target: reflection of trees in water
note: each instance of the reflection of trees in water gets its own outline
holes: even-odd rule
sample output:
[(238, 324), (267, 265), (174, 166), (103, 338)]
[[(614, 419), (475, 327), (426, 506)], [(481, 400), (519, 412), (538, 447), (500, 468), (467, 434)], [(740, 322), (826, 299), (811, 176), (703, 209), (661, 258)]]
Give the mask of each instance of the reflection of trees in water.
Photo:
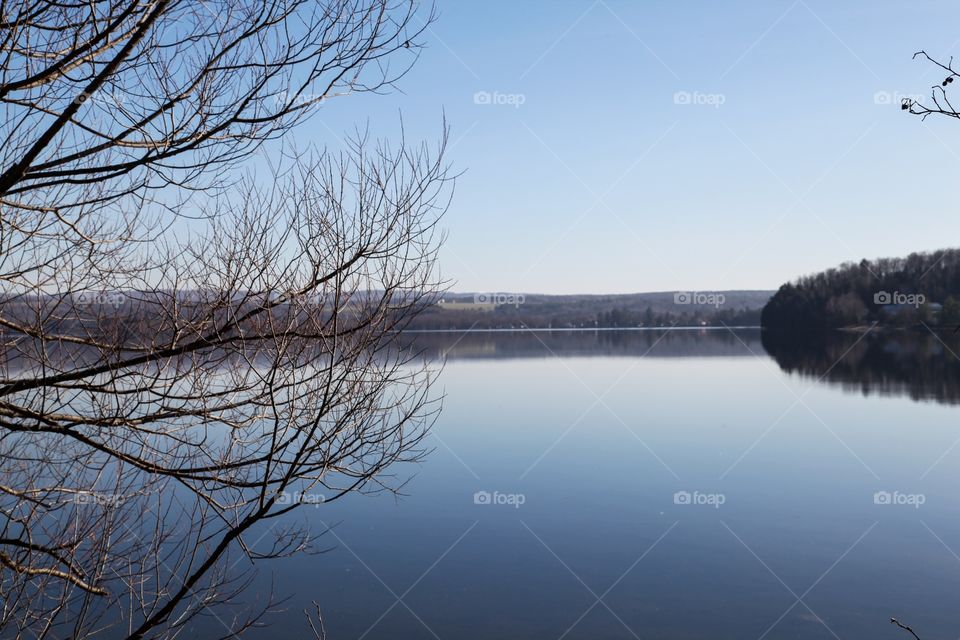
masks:
[(906, 395), (915, 400), (935, 400), (943, 403), (960, 404), (960, 348), (960, 337), (947, 333), (938, 337), (931, 334), (910, 331), (858, 333), (835, 331), (792, 333), (765, 331), (762, 336), (763, 348), (775, 359), (782, 370), (837, 385), (848, 391), (858, 391), (864, 394)]
[(835, 331), (789, 333), (749, 330), (629, 330), (446, 332), (404, 333), (398, 342), (405, 348), (419, 352), (427, 359), (468, 359), (572, 357), (745, 357), (766, 353), (773, 357), (782, 370), (865, 394), (904, 395), (916, 400), (936, 400), (943, 403), (960, 404), (960, 357), (960, 335), (944, 334), (938, 338), (931, 334), (911, 331), (858, 333)]
[(714, 330), (625, 330), (442, 332), (404, 333), (401, 340), (410, 348), (422, 352), (426, 358), (522, 358), (559, 356), (582, 357), (626, 356), (673, 357), (693, 356), (708, 357), (723, 356), (727, 357), (748, 356), (763, 353), (759, 330), (736, 330)]

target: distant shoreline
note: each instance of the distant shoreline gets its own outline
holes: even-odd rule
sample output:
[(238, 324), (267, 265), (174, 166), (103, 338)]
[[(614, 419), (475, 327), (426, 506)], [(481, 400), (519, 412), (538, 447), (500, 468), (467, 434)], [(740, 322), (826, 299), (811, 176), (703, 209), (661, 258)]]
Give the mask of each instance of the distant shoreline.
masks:
[(398, 331), (395, 333), (521, 333), (544, 332), (615, 332), (636, 331), (640, 332), (647, 331), (702, 331), (709, 330), (714, 331), (737, 330), (762, 330), (761, 326), (757, 325), (737, 326), (713, 326), (641, 327), (599, 327), (591, 328), (587, 327), (555, 328), (546, 327), (540, 328), (535, 327), (513, 328), (479, 328), (457, 329), (407, 329)]

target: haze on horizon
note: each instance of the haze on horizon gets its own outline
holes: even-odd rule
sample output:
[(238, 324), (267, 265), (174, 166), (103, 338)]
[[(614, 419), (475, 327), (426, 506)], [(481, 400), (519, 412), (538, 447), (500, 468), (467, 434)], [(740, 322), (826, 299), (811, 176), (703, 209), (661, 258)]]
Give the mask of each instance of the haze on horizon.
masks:
[(453, 205), (442, 222), (448, 234), (439, 265), (458, 291), (512, 291), (557, 294), (618, 293), (682, 290), (776, 289), (782, 283), (844, 262), (946, 248), (960, 233), (960, 221), (949, 197), (955, 163), (960, 157), (960, 128), (947, 119), (920, 120), (900, 112), (900, 97), (925, 96), (940, 79), (931, 64), (911, 58), (921, 48), (944, 60), (960, 50), (953, 27), (960, 19), (960, 6), (943, 1), (922, 3), (806, 0), (709, 3), (557, 1), (548, 14), (532, 6), (497, 0), (485, 3), (441, 3), (420, 60), (392, 93), (329, 102), (307, 126), (308, 134), (333, 146), (363, 115), (375, 135), (396, 136), (402, 119), (407, 139), (435, 139), (445, 115), (451, 128), (451, 157), (461, 172)]

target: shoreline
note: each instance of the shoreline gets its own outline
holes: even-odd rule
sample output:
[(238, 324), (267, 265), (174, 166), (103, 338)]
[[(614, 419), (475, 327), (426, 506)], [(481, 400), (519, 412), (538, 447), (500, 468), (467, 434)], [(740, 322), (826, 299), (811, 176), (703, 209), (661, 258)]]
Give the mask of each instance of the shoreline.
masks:
[(407, 329), (394, 332), (399, 334), (412, 333), (523, 333), (546, 332), (617, 332), (630, 331), (634, 332), (655, 331), (693, 331), (716, 330), (722, 331), (731, 330), (762, 330), (761, 326), (714, 326), (690, 327), (613, 327), (595, 328), (581, 327), (565, 328), (533, 327), (511, 328), (478, 328), (456, 329)]

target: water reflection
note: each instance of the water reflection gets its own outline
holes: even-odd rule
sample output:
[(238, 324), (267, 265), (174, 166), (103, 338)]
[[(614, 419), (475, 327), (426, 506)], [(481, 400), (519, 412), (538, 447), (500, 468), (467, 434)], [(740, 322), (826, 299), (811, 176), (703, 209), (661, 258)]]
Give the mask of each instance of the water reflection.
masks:
[(876, 330), (866, 333), (835, 331), (800, 333), (765, 332), (758, 329), (720, 329), (544, 331), (425, 332), (404, 334), (400, 339), (401, 345), (432, 360), (549, 358), (554, 357), (626, 357), (671, 358), (694, 357), (752, 357), (768, 354), (784, 372), (795, 374), (854, 393), (905, 396), (917, 401), (930, 400), (950, 404), (960, 404), (960, 335), (910, 331), (883, 332)]
[(866, 396), (871, 394), (905, 396), (917, 401), (930, 400), (948, 404), (960, 404), (960, 336), (951, 333), (939, 335), (911, 331), (854, 333), (838, 331), (787, 334), (767, 331), (762, 334), (763, 349), (772, 356), (783, 371), (841, 387), (850, 392), (859, 392)]
[(401, 342), (406, 347), (418, 351), (430, 359), (504, 358), (645, 356), (650, 357), (744, 357), (763, 353), (759, 329), (678, 329), (629, 330), (491, 331), (457, 332), (411, 332), (401, 336)]
[[(950, 549), (960, 548), (956, 414), (951, 406), (912, 403), (907, 394), (923, 398), (939, 380), (943, 400), (955, 398), (957, 362), (935, 338), (919, 335), (825, 335), (787, 341), (752, 330), (509, 332), (406, 334), (403, 343), (447, 364), (442, 376), (445, 407), (430, 436), (434, 451), (396, 499), (388, 494), (328, 503), (302, 513), (318, 533), (335, 527), (323, 540), (329, 553), (285, 559), (257, 578), (258, 593), (276, 593), (294, 614), (319, 601), (332, 638), (396, 639), (659, 638), (664, 640), (770, 638), (876, 639), (895, 614), (924, 627), (923, 637), (947, 637), (956, 626), (953, 602), (960, 580)], [(786, 372), (901, 396), (889, 402), (854, 394), (812, 392), (796, 403), (810, 383), (776, 370), (771, 354)], [(303, 637), (303, 619), (288, 613), (270, 619), (271, 628), (253, 630), (252, 638)], [(876, 493), (896, 491), (924, 495), (923, 509), (876, 502)], [(716, 507), (678, 500), (676, 494), (697, 492), (725, 497)], [(476, 498), (492, 492), (524, 498), (519, 507)], [(220, 624), (213, 618), (198, 621), (214, 636)], [(792, 593), (806, 594), (802, 608)]]

